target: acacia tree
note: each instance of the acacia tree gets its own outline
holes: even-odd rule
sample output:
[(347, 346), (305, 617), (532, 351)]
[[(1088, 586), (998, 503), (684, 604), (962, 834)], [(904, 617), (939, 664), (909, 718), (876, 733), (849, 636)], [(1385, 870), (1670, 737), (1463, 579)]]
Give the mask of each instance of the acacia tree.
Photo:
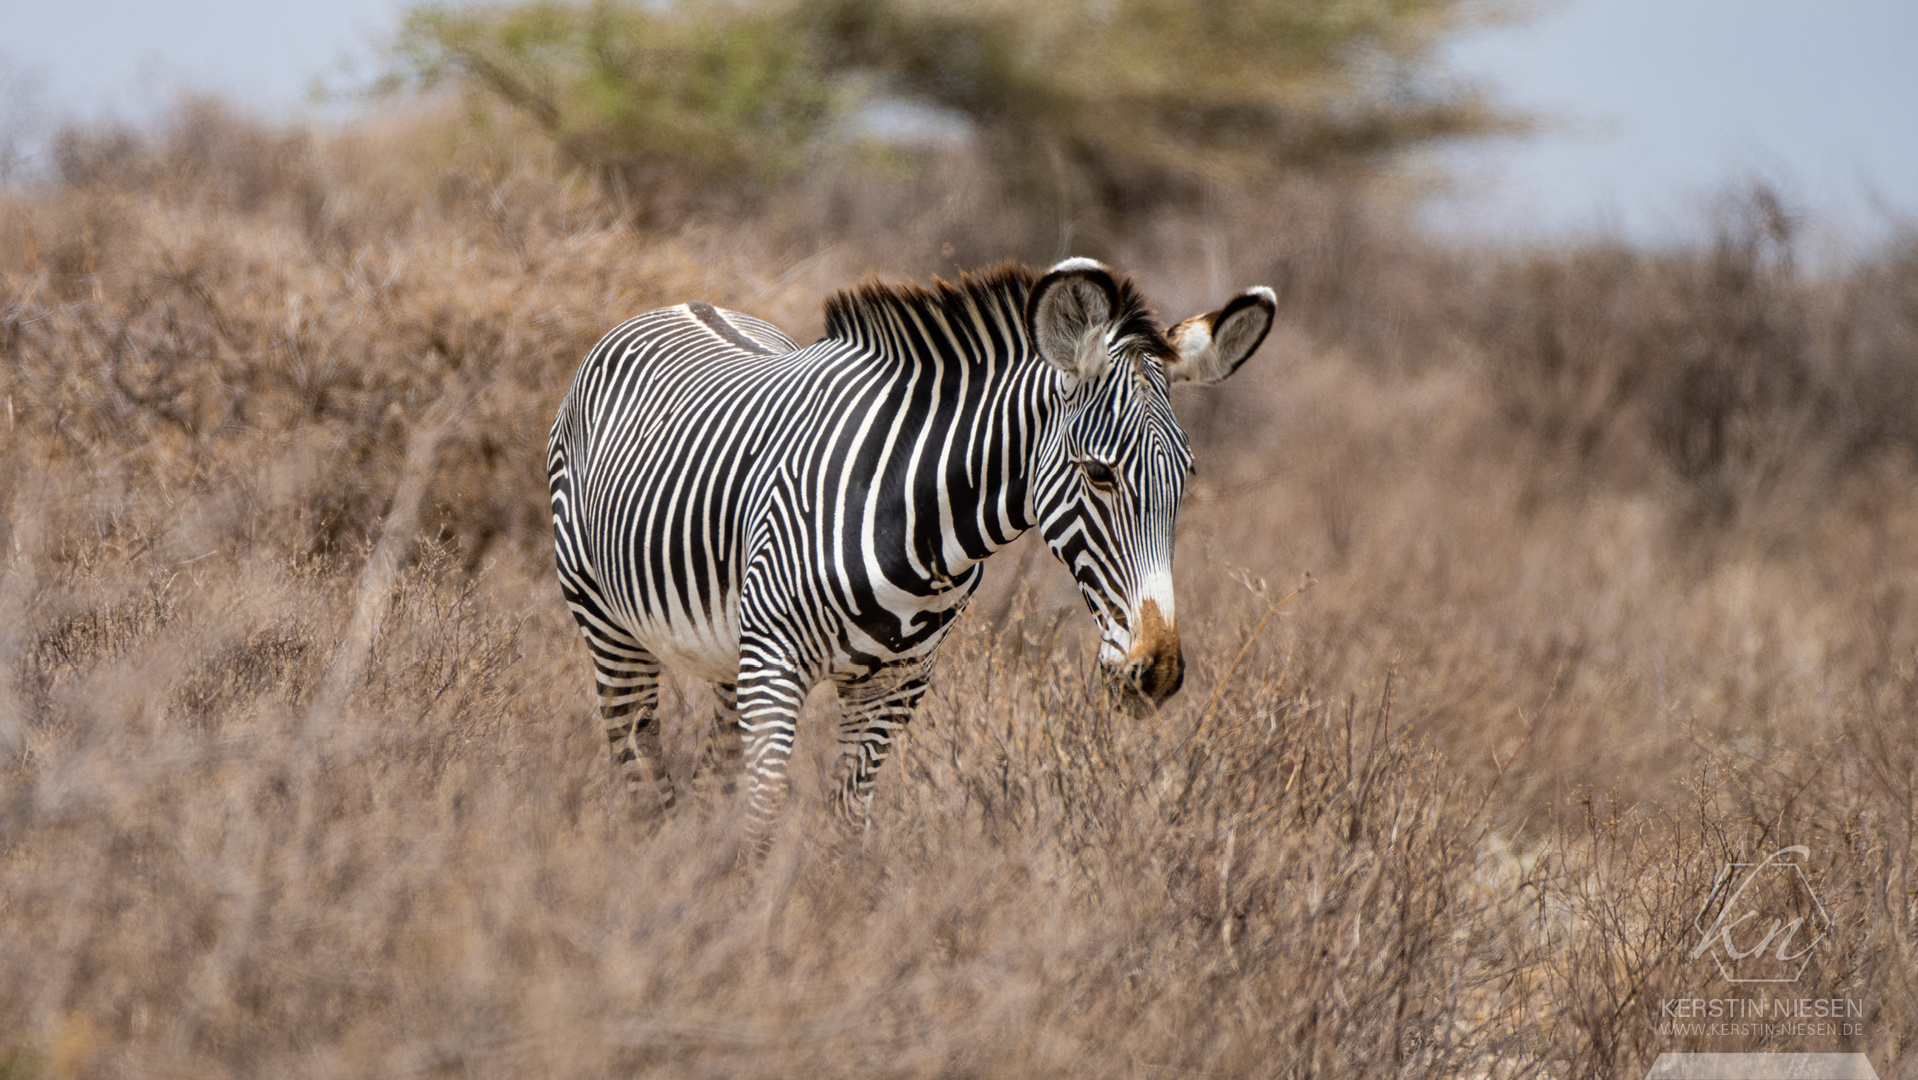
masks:
[(835, 69), (879, 71), (892, 92), (964, 114), (975, 123), (983, 146), (1010, 182), (1029, 193), (1063, 182), (1084, 187), (1096, 205), (1126, 214), (1192, 196), (1208, 186), (1256, 187), (1287, 170), (1369, 168), (1391, 154), (1436, 139), (1484, 134), (1514, 125), (1475, 89), (1448, 78), (1436, 62), (1436, 47), (1447, 34), (1494, 13), (1466, 0), (1049, 0), (980, 0), (960, 6), (935, 0), (814, 0), (803, 9)]
[(845, 118), (879, 98), (920, 105), (963, 117), (971, 138), (1015, 199), (1049, 201), (1063, 194), (1125, 217), (1214, 189), (1253, 189), (1296, 170), (1367, 170), (1400, 151), (1437, 140), (1512, 130), (1517, 122), (1442, 70), (1437, 48), (1449, 34), (1499, 13), (1485, 0), (909, 0), (605, 0), (583, 7), (538, 0), (498, 7), (414, 9), (403, 25), (393, 53), (399, 79), (424, 84), (452, 80), (501, 98), (539, 122), (574, 161), (649, 186), (672, 179), (704, 189), (777, 186), (815, 151), (847, 138)]
[(645, 195), (674, 203), (718, 187), (733, 195), (776, 185), (799, 166), (845, 105), (792, 27), (793, 11), (770, 4), (751, 5), (690, 0), (665, 6), (613, 0), (583, 5), (536, 0), (490, 7), (421, 6), (409, 10), (389, 51), (390, 69), (381, 89), (455, 85), (504, 102), (545, 129), (565, 157)]

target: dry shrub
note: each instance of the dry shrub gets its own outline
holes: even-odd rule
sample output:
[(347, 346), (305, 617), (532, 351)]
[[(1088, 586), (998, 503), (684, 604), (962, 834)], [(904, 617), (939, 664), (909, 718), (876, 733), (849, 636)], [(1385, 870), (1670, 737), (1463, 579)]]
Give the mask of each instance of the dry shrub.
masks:
[[(156, 162), (190, 142), (208, 163), (86, 176), (0, 204), (0, 393), (8, 400), (0, 495), (0, 1074), (193, 1075), (1642, 1075), (1661, 1050), (1763, 1047), (1866, 1051), (1883, 1076), (1911, 1069), (1918, 962), (1912, 824), (1918, 817), (1918, 515), (1899, 400), (1912, 379), (1909, 251), (1813, 277), (1755, 232), (1691, 254), (1592, 249), (1511, 257), (1430, 249), (1379, 213), (1315, 193), (1174, 228), (1129, 254), (1175, 317), (1278, 270), (1289, 321), (1230, 387), (1180, 399), (1201, 448), (1182, 523), (1180, 588), (1187, 691), (1151, 722), (1111, 716), (1088, 689), (1087, 624), (1069, 582), (1029, 540), (998, 557), (880, 794), (865, 845), (823, 842), (830, 703), (808, 708), (792, 821), (763, 871), (736, 868), (728, 804), (636, 824), (610, 780), (583, 655), (551, 582), (539, 454), (550, 414), (585, 346), (625, 313), (697, 296), (769, 316), (805, 338), (822, 292), (864, 266), (924, 270), (948, 237), (902, 225), (894, 250), (807, 252), (716, 230), (659, 235), (543, 158), (441, 146), (426, 119), (294, 139), (225, 116), (197, 136), (139, 136)], [(1860, 1000), (1870, 1012), (1856, 1037), (1715, 1040), (1660, 1031), (1662, 1000), (1726, 992), (1689, 949), (1720, 868), (1799, 842), (1834, 929), (1793, 992)], [(703, 688), (670, 682), (663, 711), (681, 776), (712, 708)], [(385, 535), (411, 450), (427, 445), (420, 537)]]
[[(329, 164), (312, 144), (263, 135), (222, 114), (192, 112), (147, 152), (159, 162), (149, 188), (137, 163), (113, 177), (71, 184), (7, 214), (19, 237), (30, 228), (42, 253), (32, 266), (15, 261), (0, 343), (15, 368), (8, 385), (14, 428), (46, 443), (42, 452), (64, 469), (113, 474), (117, 483), (187, 489), (208, 481), (228, 483), (263, 513), (246, 515), (246, 541), (303, 533), (308, 551), (329, 551), (364, 540), (380, 519), (409, 429), (428, 405), (451, 394), (466, 401), (466, 420), (443, 453), (430, 516), (435, 533), (457, 538), (472, 560), (500, 536), (538, 544), (544, 531), (542, 448), (554, 401), (585, 347), (620, 317), (688, 295), (727, 297), (765, 285), (697, 241), (636, 235), (613, 206), (568, 180), (501, 163), (488, 183), (461, 177), (382, 233), (363, 237), (323, 212), (311, 223), (305, 205), (241, 197), (195, 180), (197, 173), (246, 173), (253, 156), (299, 155), (293, 186), (317, 183)], [(340, 176), (319, 202), (353, 204), (370, 193)], [(376, 137), (346, 136), (339, 156), (363, 164)], [(406, 198), (406, 177), (374, 176), (365, 187)], [(287, 514), (302, 520), (289, 531), (276, 521)]]
[(1479, 368), (1506, 422), (1526, 428), (1545, 450), (1561, 456), (1570, 481), (1678, 496), (1700, 523), (1805, 520), (1816, 507), (1798, 504), (1887, 458), (1908, 468), (1918, 452), (1918, 371), (1910, 361), (1918, 342), (1918, 275), (1913, 272), (1910, 235), (1894, 237), (1882, 251), (1815, 276), (1804, 271), (1797, 254), (1799, 223), (1762, 183), (1729, 193), (1716, 211), (1715, 239), (1698, 249), (1642, 250), (1611, 243), (1497, 254), (1438, 250), (1406, 242), (1387, 222), (1340, 202), (1274, 230), (1285, 240), (1273, 273), (1292, 282), (1298, 310), (1322, 341), (1341, 343), (1367, 362), (1394, 373), (1466, 365)]

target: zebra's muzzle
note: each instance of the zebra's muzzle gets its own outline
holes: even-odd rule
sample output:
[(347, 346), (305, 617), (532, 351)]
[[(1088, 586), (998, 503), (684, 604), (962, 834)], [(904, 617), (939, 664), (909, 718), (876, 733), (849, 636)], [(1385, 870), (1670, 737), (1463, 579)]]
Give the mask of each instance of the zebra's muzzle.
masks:
[(1156, 601), (1149, 599), (1141, 603), (1130, 648), (1121, 664), (1109, 670), (1111, 686), (1124, 706), (1137, 715), (1149, 712), (1149, 706), (1157, 706), (1177, 692), (1183, 683), (1184, 665), (1176, 625), (1165, 620)]

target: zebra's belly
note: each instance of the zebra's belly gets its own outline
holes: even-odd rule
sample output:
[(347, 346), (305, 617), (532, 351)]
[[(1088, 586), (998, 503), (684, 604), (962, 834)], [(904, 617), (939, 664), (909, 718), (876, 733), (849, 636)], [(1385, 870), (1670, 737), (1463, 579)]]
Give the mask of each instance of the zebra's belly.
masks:
[(736, 643), (731, 649), (712, 647), (704, 643), (694, 643), (689, 647), (666, 638), (648, 646), (666, 667), (689, 677), (698, 678), (717, 683), (731, 683), (736, 681), (739, 664), (739, 655)]
[(662, 620), (640, 619), (632, 629), (635, 638), (667, 668), (681, 675), (719, 683), (731, 683), (736, 680), (739, 666), (739, 635), (736, 623), (714, 626), (702, 622), (684, 621), (677, 624)]

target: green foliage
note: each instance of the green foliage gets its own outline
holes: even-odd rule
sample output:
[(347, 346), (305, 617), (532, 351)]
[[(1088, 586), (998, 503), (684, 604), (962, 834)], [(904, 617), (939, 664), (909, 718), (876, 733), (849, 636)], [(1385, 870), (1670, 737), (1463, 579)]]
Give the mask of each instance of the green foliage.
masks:
[(1030, 192), (1077, 186), (1097, 205), (1125, 213), (1198, 194), (1209, 187), (1258, 188), (1285, 170), (1370, 166), (1391, 153), (1435, 139), (1488, 133), (1512, 126), (1472, 89), (1445, 81), (1433, 57), (1441, 38), (1491, 11), (1464, 0), (1060, 0), (1041, 5), (1024, 0), (980, 0), (961, 6), (934, 0), (811, 0), (805, 14), (834, 50), (834, 65), (882, 72), (896, 93), (965, 114), (978, 125), (984, 147), (1015, 186)]
[(1515, 122), (1487, 105), (1475, 89), (1447, 80), (1434, 57), (1444, 36), (1491, 14), (1483, 0), (1018, 0), (680, 0), (664, 4), (605, 0), (585, 8), (538, 0), (496, 8), (417, 8), (406, 21), (394, 53), (399, 79), (429, 84), (450, 78), (497, 96), (537, 120), (573, 160), (650, 186), (674, 175), (705, 188), (777, 183), (807, 162), (807, 152), (858, 128), (839, 122), (874, 99), (908, 102), (965, 118), (974, 142), (1013, 197), (1095, 206), (1124, 216), (1219, 189), (1256, 190), (1287, 171), (1370, 168), (1395, 152), (1435, 140), (1511, 129)]
[(392, 82), (428, 86), (450, 82), (485, 91), (532, 118), (553, 137), (566, 157), (653, 195), (719, 182), (736, 189), (777, 181), (795, 169), (834, 111), (832, 94), (789, 29), (789, 17), (773, 7), (689, 2), (665, 6), (602, 2), (587, 7), (539, 1), (489, 8), (419, 7), (407, 14), (394, 45)]
[(0, 1057), (0, 1080), (31, 1080), (43, 1075), (43, 1063), (39, 1055), (23, 1044), (13, 1047)]

